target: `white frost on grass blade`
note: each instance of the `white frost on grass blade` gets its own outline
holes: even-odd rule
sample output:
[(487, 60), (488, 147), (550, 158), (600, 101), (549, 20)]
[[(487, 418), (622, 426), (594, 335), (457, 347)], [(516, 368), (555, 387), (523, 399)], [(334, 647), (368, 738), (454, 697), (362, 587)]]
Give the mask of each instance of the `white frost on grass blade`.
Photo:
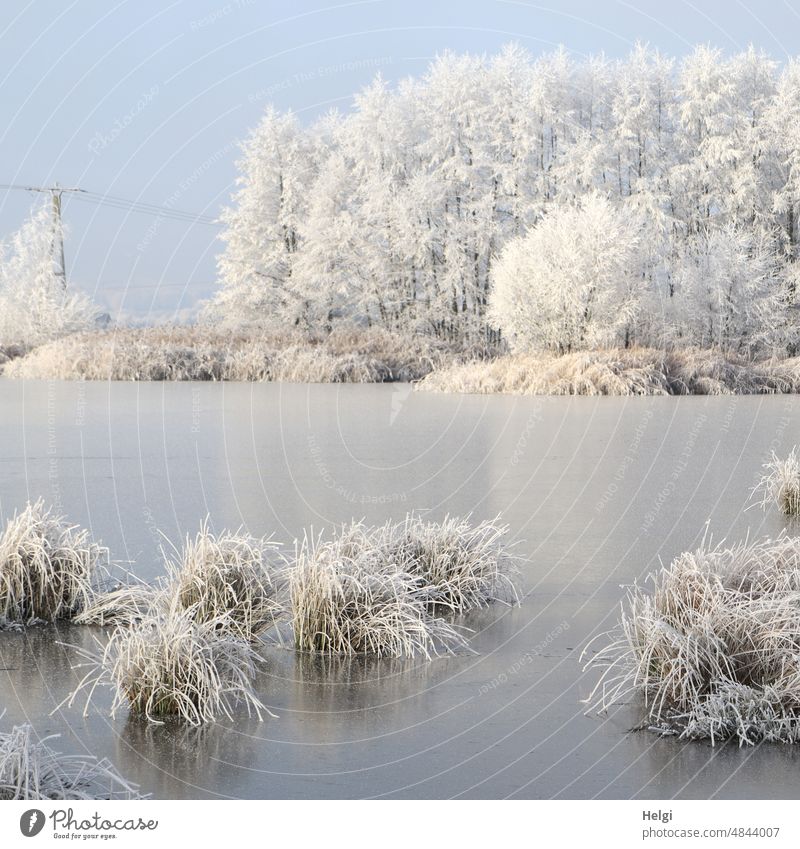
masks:
[(182, 551), (174, 550), (173, 557), (167, 560), (168, 576), (164, 591), (168, 599), (174, 599), (183, 608), (190, 611), (197, 622), (217, 621), (222, 617), (235, 634), (247, 640), (253, 640), (275, 625), (284, 608), (279, 595), (279, 582), (287, 567), (280, 553), (280, 546), (271, 540), (252, 538), (241, 529), (233, 533), (224, 531), (217, 536), (210, 531), (207, 519), (194, 539), (187, 538)]
[(256, 665), (261, 659), (249, 642), (235, 636), (236, 628), (228, 613), (203, 621), (197, 621), (194, 608), (185, 609), (174, 600), (165, 610), (155, 606), (133, 624), (117, 626), (105, 645), (95, 637), (96, 652), (74, 647), (90, 669), (65, 703), (71, 705), (81, 691), (88, 690), (85, 712), (97, 686), (109, 686), (113, 689), (112, 718), (123, 705), (153, 722), (162, 722), (166, 716), (176, 716), (193, 725), (214, 721), (223, 716), (233, 720), (233, 709), (239, 702), (261, 719), (262, 712), (269, 713), (254, 691), (252, 681)]
[(419, 516), (409, 515), (404, 522), (384, 526), (386, 557), (401, 571), (416, 577), (419, 582), (419, 589), (429, 604), (442, 606), (460, 614), (498, 601), (520, 603), (514, 581), (517, 571), (516, 562), (504, 540), (510, 528), (497, 517), (472, 526), (468, 518), (447, 517), (441, 522), (425, 522)]
[(73, 617), (89, 604), (93, 596), (93, 581), (108, 559), (107, 549), (93, 542), (86, 530), (66, 524), (63, 518), (45, 509), (41, 499), (12, 516), (0, 538), (0, 621), (7, 625), (31, 623), (36, 620), (54, 621)]
[(730, 548), (706, 547), (680, 555), (670, 566), (651, 576), (653, 591), (648, 594), (637, 586), (630, 588), (618, 628), (605, 637), (607, 643), (586, 665), (604, 670), (588, 701), (591, 707), (605, 709), (630, 694), (642, 695), (651, 724), (676, 730), (682, 737), (710, 739), (713, 743), (732, 736), (741, 745), (760, 741), (799, 742), (800, 734), (800, 538), (780, 537), (776, 540), (740, 544)]
[(156, 596), (156, 588), (133, 578), (133, 581), (119, 586), (112, 590), (96, 593), (84, 608), (73, 620), (75, 624), (108, 626), (113, 625), (130, 625), (141, 619), (154, 604)]
[(755, 503), (764, 508), (774, 502), (784, 515), (800, 516), (800, 461), (797, 446), (794, 446), (789, 454), (785, 459), (781, 459), (772, 451), (771, 460), (763, 465), (765, 474), (760, 478), (753, 491), (753, 496), (761, 498)]
[(58, 734), (37, 741), (30, 725), (14, 726), (10, 733), (0, 733), (0, 800), (33, 800), (126, 799), (139, 798), (136, 789), (119, 775), (109, 761), (57, 753), (46, 744), (48, 740), (54, 739)]
[(284, 610), (281, 594), (287, 568), (279, 544), (268, 538), (254, 538), (243, 531), (214, 533), (210, 531), (208, 517), (194, 538), (187, 537), (182, 548), (169, 545), (169, 551), (163, 551), (167, 574), (150, 586), (130, 574), (126, 583), (109, 592), (98, 594), (75, 621), (79, 624), (134, 624), (151, 610), (165, 611), (174, 606), (190, 611), (197, 622), (224, 621), (234, 634), (248, 640), (253, 640), (275, 625)]
[(429, 614), (426, 596), (420, 592), (418, 577), (400, 570), (386, 558), (384, 545), (376, 544), (375, 532), (359, 523), (344, 527), (329, 541), (306, 537), (298, 548), (295, 565), (290, 571), (291, 619), (296, 647), (300, 650), (332, 654), (371, 654), (382, 657), (396, 657), (422, 655), (427, 658), (466, 647), (465, 637), (446, 621)]

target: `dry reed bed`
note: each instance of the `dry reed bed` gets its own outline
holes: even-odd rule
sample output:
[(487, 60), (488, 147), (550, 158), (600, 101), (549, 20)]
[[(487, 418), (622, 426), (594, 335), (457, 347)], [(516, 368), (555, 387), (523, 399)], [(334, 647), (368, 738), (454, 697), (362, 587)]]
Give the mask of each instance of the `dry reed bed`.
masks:
[(310, 338), (298, 332), (275, 333), (239, 332), (229, 333), (203, 326), (175, 326), (88, 332), (68, 336), (46, 344), (6, 364), (2, 374), (19, 379), (196, 381), (273, 381), (343, 383), (364, 383), (417, 380), (443, 360), (446, 351), (443, 345), (427, 340), (402, 337), (380, 329), (339, 329), (324, 338)]
[(0, 345), (0, 370), (5, 363), (22, 356), (28, 352), (27, 348), (21, 345), (13, 344), (15, 345)]
[(40, 740), (36, 739), (31, 725), (13, 726), (11, 732), (0, 733), (0, 800), (68, 800), (91, 799), (128, 799), (139, 798), (136, 788), (122, 778), (109, 761), (74, 755), (64, 755), (53, 750), (47, 743), (59, 735), (54, 735)]
[(481, 394), (500, 393), (531, 395), (702, 395), (792, 393), (800, 391), (800, 358), (751, 361), (737, 355), (707, 350), (689, 349), (666, 352), (654, 349), (635, 348), (577, 352), (563, 355), (545, 354), (508, 355), (486, 360), (456, 363), (436, 369), (415, 386), (419, 390)]
[(675, 733), (686, 739), (708, 739), (713, 743), (732, 737), (742, 745), (761, 741), (800, 742), (800, 538), (780, 537), (776, 540), (741, 544), (728, 548), (706, 546), (679, 556), (670, 566), (651, 576), (652, 589), (649, 593), (637, 586), (630, 588), (617, 629), (602, 638), (605, 644), (587, 664), (603, 670), (588, 704), (604, 710), (633, 693), (642, 696), (649, 724), (657, 730)]

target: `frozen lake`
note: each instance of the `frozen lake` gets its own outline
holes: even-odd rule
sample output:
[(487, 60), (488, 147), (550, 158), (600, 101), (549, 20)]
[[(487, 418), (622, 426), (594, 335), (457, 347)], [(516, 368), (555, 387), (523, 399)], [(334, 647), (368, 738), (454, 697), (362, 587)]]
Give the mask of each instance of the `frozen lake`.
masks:
[(626, 585), (701, 540), (708, 523), (715, 540), (778, 534), (785, 522), (775, 511), (745, 510), (750, 491), (770, 450), (787, 451), (800, 435), (800, 399), (791, 396), (720, 398), (520, 398), (413, 393), (404, 385), (91, 384), (0, 382), (0, 511), (4, 519), (38, 495), (88, 528), (145, 579), (160, 575), (159, 530), (175, 541), (196, 529), (208, 513), (216, 530), (243, 525), (253, 534), (272, 534), (289, 544), (308, 526), (321, 530), (355, 517), (376, 523), (417, 509), (438, 520), (447, 512), (485, 518), (503, 513), (524, 556), (522, 608), (497, 608), (466, 618), (477, 654), (437, 660), (321, 662), (272, 646), (258, 684), (261, 697), (280, 718), (222, 723), (198, 731), (103, 715), (104, 696), (82, 717), (82, 704), (49, 716), (77, 679), (71, 650), (54, 641), (89, 643), (94, 629), (42, 627), (0, 637), (0, 708), (3, 727), (29, 719), (40, 734), (61, 732), (57, 748), (108, 756), (124, 775), (157, 797), (323, 797), (800, 798), (800, 751), (772, 745), (749, 748), (678, 742), (631, 729), (640, 719), (634, 705), (605, 716), (585, 715), (582, 704), (596, 673), (582, 674), (579, 653), (591, 636), (612, 626)]

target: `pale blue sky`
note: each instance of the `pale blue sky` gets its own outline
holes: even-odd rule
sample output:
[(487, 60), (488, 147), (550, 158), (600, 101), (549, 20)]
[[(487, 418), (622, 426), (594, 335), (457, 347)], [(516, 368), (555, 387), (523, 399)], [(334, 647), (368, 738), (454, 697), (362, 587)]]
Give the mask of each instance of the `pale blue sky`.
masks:
[[(345, 3), (261, 0), (73, 0), (3, 0), (0, 10), (0, 95), (5, 117), (0, 128), (0, 183), (76, 185), (94, 191), (161, 205), (170, 199), (173, 208), (214, 216), (230, 194), (235, 176), (236, 145), (271, 101), (308, 119), (333, 106), (347, 108), (353, 94), (379, 71), (390, 80), (421, 73), (432, 56), (445, 49), (490, 53), (514, 39), (536, 54), (561, 44), (578, 55), (603, 51), (612, 56), (625, 54), (638, 38), (679, 56), (699, 42), (710, 42), (730, 52), (754, 43), (781, 59), (800, 52), (800, 0), (661, 2), (650, 0), (534, 3), (523, 0), (367, 0)], [(80, 285), (105, 304), (140, 314), (189, 308), (211, 291), (215, 275), (216, 227), (178, 222), (155, 224), (153, 217), (66, 199), (64, 206), (69, 232), (67, 260), (71, 285)], [(0, 233), (7, 234), (19, 224), (31, 202), (29, 193), (0, 191)]]

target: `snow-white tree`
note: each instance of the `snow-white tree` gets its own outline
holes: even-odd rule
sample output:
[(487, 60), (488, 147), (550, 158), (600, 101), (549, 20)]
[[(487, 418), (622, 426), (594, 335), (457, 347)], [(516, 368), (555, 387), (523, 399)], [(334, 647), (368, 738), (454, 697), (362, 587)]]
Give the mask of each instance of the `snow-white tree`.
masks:
[(770, 155), (770, 131), (767, 120), (767, 114), (776, 94), (777, 76), (777, 63), (763, 52), (758, 52), (751, 46), (748, 50), (733, 57), (728, 64), (728, 72), (732, 78), (733, 94), (734, 133), (736, 156), (729, 170), (728, 178), (731, 194), (730, 206), (734, 221), (764, 234), (773, 228), (773, 197), (779, 186), (780, 176), (776, 161)]
[[(800, 204), (800, 60), (794, 58), (788, 62), (779, 79), (774, 97), (767, 107), (765, 113), (766, 135), (773, 164), (778, 174), (777, 184), (773, 199), (773, 208), (778, 218), (778, 224), (784, 235), (782, 242), (786, 259), (790, 265), (796, 263), (798, 256), (798, 208)], [(792, 286), (791, 294), (793, 301), (797, 291)]]
[(714, 347), (728, 350), (743, 351), (764, 349), (773, 350), (786, 343), (788, 331), (782, 281), (776, 275), (775, 255), (771, 242), (760, 238), (755, 232), (736, 228), (731, 224), (724, 227), (711, 229), (694, 236), (685, 243), (674, 272), (676, 298), (680, 306), (672, 338), (683, 343), (704, 348)]
[(636, 316), (641, 297), (638, 255), (640, 243), (640, 224), (600, 195), (586, 196), (580, 204), (554, 208), (528, 233), (508, 243), (495, 266), (489, 316), (501, 327), (514, 350), (549, 350), (561, 352), (626, 343), (626, 334)]
[(63, 235), (56, 232), (49, 202), (35, 207), (19, 230), (0, 246), (0, 347), (17, 345), (27, 349), (67, 334), (91, 328), (95, 322), (98, 312), (91, 300), (81, 292), (65, 291), (61, 277), (54, 265), (53, 246)]
[(224, 285), (206, 308), (206, 317), (236, 325), (257, 322), (282, 326), (300, 321), (303, 300), (293, 288), (292, 269), (299, 247), (299, 230), (306, 217), (311, 187), (319, 163), (312, 153), (313, 144), (292, 114), (281, 115), (270, 107), (259, 125), (242, 145), (243, 155), (238, 165), (242, 173), (237, 182), (240, 187), (234, 198), (234, 205), (223, 212), (225, 249), (219, 258), (219, 273)]
[(302, 304), (301, 321), (303, 328), (312, 331), (316, 329), (329, 330), (337, 319), (365, 315), (362, 287), (359, 283), (363, 269), (369, 231), (361, 226), (357, 217), (358, 207), (353, 197), (357, 187), (346, 158), (337, 152), (328, 157), (325, 169), (318, 177), (305, 219), (298, 233), (303, 242), (303, 250), (297, 253), (293, 268), (292, 288)]
[[(250, 321), (324, 332), (340, 321), (379, 325), (402, 332), (431, 334), (459, 345), (494, 338), (495, 326), (487, 317), (497, 256), (523, 255), (522, 245), (503, 250), (526, 232), (555, 232), (546, 238), (563, 253), (570, 248), (566, 235), (555, 227), (561, 217), (591, 218), (599, 193), (615, 221), (643, 222), (648, 234), (607, 297), (622, 307), (610, 336), (643, 344), (733, 344), (742, 331), (767, 346), (752, 314), (741, 327), (730, 317), (710, 328), (713, 299), (696, 269), (728, 244), (737, 267), (748, 265), (773, 299), (761, 302), (767, 314), (797, 301), (798, 208), (800, 196), (800, 69), (790, 61), (779, 75), (776, 63), (752, 48), (730, 58), (707, 46), (696, 49), (679, 64), (640, 44), (621, 62), (595, 56), (579, 63), (563, 49), (535, 58), (512, 44), (494, 58), (445, 54), (434, 61), (425, 75), (392, 88), (380, 77), (356, 97), (351, 113), (331, 115), (309, 128), (271, 108), (244, 147), (240, 186), (226, 217), (225, 249), (218, 263), (222, 285), (207, 314), (237, 324)], [(562, 349), (591, 342), (570, 328), (547, 345)], [(789, 320), (773, 322), (783, 335), (783, 343), (790, 344)], [(618, 281), (623, 279), (637, 298), (621, 297)], [(634, 323), (626, 311), (635, 300), (639, 311)], [(604, 294), (590, 286), (592, 303), (603, 301)]]

